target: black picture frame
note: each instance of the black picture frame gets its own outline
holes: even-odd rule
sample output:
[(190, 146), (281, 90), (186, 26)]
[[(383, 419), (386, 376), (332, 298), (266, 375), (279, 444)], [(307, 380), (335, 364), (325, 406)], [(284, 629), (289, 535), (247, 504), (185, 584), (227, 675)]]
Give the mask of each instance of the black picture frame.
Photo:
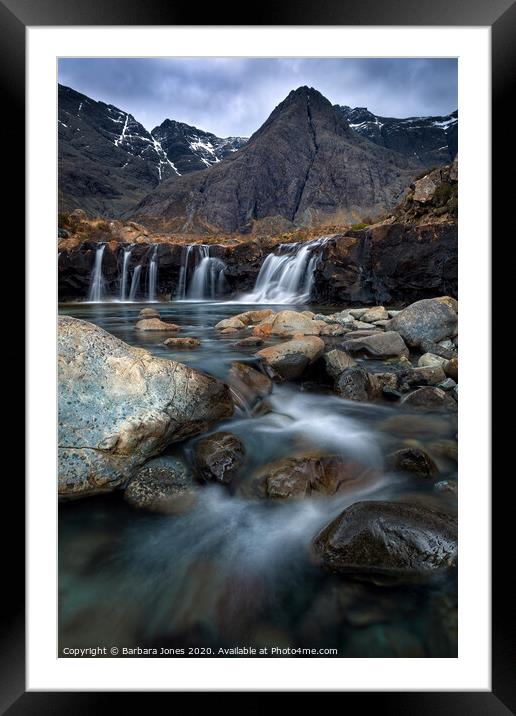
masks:
[[(514, 140), (507, 132), (511, 84), (515, 76), (516, 4), (510, 0), (469, 0), (432, 0), (431, 4), (410, 0), (363, 0), (356, 2), (341, 0), (321, 0), (316, 3), (301, 0), (282, 2), (264, 0), (245, 17), (238, 13), (238, 22), (222, 23), (220, 9), (216, 4), (202, 9), (203, 25), (257, 25), (490, 26), (492, 33), (492, 91), (493, 181), (492, 204), (494, 221), (492, 235), (501, 239), (510, 227), (501, 224), (501, 216), (507, 220), (513, 194), (512, 183), (504, 180), (504, 169), (507, 165)], [(511, 571), (507, 566), (513, 552), (514, 534), (511, 523), (514, 502), (508, 498), (508, 484), (514, 478), (508, 473), (493, 484), (492, 557), (492, 692), (363, 692), (346, 694), (346, 707), (350, 705), (349, 699), (359, 698), (361, 707), (380, 708), (382, 714), (440, 714), (497, 715), (516, 713), (516, 638)], [(199, 6), (178, 5), (165, 0), (0, 0), (0, 80), (4, 110), (0, 113), (3, 126), (1, 136), (21, 137), (25, 107), (25, 31), (27, 26), (122, 25), (198, 25)], [(112, 708), (114, 702), (111, 694), (67, 692), (25, 692), (24, 559), (24, 485), (17, 474), (15, 479), (10, 479), (8, 504), (13, 526), (1, 525), (9, 530), (3, 541), (3, 574), (9, 578), (4, 582), (2, 617), (2, 648), (0, 652), (0, 712), (15, 716), (26, 714), (90, 714), (105, 705)], [(19, 143), (8, 148), (17, 159), (9, 164), (7, 194), (12, 234), (19, 241), (18, 252), (22, 250), (20, 235), (24, 225), (24, 163)], [(149, 694), (133, 692), (130, 696), (133, 708)], [(501, 292), (504, 281), (493, 283), (493, 303)], [(489, 340), (489, 327), (483, 327), (483, 340)], [(493, 397), (498, 392), (493, 384)]]

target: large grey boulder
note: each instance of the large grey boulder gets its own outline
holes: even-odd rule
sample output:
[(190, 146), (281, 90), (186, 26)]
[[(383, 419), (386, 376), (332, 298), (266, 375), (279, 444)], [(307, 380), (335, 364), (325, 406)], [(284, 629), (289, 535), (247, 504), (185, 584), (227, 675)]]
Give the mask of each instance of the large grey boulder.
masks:
[(400, 334), (409, 347), (422, 349), (426, 352), (427, 347), (440, 341), (457, 335), (458, 319), (458, 309), (456, 300), (447, 296), (437, 298), (420, 300), (410, 305), (395, 316), (387, 323), (386, 330), (395, 331)]
[(93, 324), (70, 317), (60, 317), (58, 328), (59, 414), (59, 495), (67, 497), (83, 496), (111, 490), (130, 479), (142, 464), (162, 451), (168, 444), (203, 432), (212, 423), (233, 413), (233, 404), (228, 387), (217, 380), (174, 361), (155, 357), (146, 350), (132, 347)]

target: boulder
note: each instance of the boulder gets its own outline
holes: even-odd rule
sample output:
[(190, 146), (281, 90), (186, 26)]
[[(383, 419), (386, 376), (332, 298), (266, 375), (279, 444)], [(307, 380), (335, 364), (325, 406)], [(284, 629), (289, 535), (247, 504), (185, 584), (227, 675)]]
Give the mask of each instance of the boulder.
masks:
[(237, 314), (234, 318), (239, 320), (245, 325), (256, 324), (264, 320), (270, 316), (275, 312), (271, 309), (261, 309), (259, 310), (252, 310)]
[(455, 567), (457, 563), (457, 522), (453, 516), (428, 509), (420, 504), (374, 501), (356, 502), (346, 509), (313, 539), (313, 548), (316, 559), (326, 570), (338, 573), (355, 573), (363, 577), (383, 576), (397, 579), (428, 576), (433, 573)]
[(458, 358), (454, 357), (445, 363), (444, 367), (444, 371), (448, 377), (452, 379), (456, 382), (458, 382)]
[(437, 185), (434, 181), (431, 174), (428, 174), (414, 183), (414, 187), (413, 200), (423, 204), (431, 201), (437, 188)]
[(214, 482), (226, 485), (230, 483), (236, 475), (244, 462), (245, 454), (245, 448), (239, 437), (229, 432), (217, 432), (202, 438), (196, 442), (193, 453), (195, 469), (198, 476), (203, 482)]
[(169, 338), (164, 341), (163, 345), (164, 345), (171, 349), (195, 349), (201, 345), (201, 341), (197, 338), (184, 336), (186, 337), (179, 337)]
[(192, 477), (184, 463), (180, 460), (168, 456), (153, 459), (140, 468), (128, 484), (124, 491), (124, 499), (135, 508), (164, 513), (178, 512), (191, 505), (195, 501), (198, 489), (195, 484)]
[(425, 478), (431, 478), (438, 474), (438, 468), (433, 460), (427, 452), (419, 448), (410, 447), (401, 449), (387, 456), (386, 462), (389, 469), (398, 472), (409, 472)]
[(365, 473), (363, 466), (353, 461), (346, 462), (340, 456), (331, 455), (309, 454), (280, 459), (263, 466), (256, 471), (247, 482), (242, 484), (239, 492), (246, 497), (253, 497), (285, 500), (312, 497), (330, 496), (342, 491), (347, 486)]
[(335, 386), (335, 390), (339, 396), (345, 399), (362, 402), (370, 400), (378, 395), (379, 388), (374, 376), (360, 367), (352, 367), (343, 371), (336, 382)]
[(375, 323), (379, 321), (389, 320), (389, 315), (387, 310), (382, 306), (377, 306), (368, 309), (363, 313), (359, 317), (361, 321), (368, 323)]
[(61, 316), (58, 323), (59, 449), (59, 495), (66, 497), (82, 496), (108, 491), (127, 482), (148, 459), (160, 453), (169, 444), (203, 432), (211, 423), (233, 414), (233, 404), (228, 387), (219, 381), (175, 361), (159, 358), (141, 348), (135, 349), (93, 324), (74, 318)]
[(148, 308), (144, 308), (139, 312), (138, 319), (160, 318), (160, 314), (158, 310), (154, 308), (152, 308), (146, 307)]
[(269, 395), (272, 391), (272, 382), (268, 376), (261, 372), (244, 363), (234, 362), (231, 366), (228, 376), (228, 381), (238, 397), (242, 399), (244, 403), (252, 408), (259, 401)]
[(457, 412), (457, 403), (448, 393), (436, 387), (427, 386), (419, 388), (405, 396), (402, 401), (403, 404), (412, 408), (430, 410), (434, 410), (445, 409), (453, 412)]
[(138, 321), (135, 325), (135, 329), (141, 331), (165, 331), (176, 332), (181, 330), (180, 326), (170, 323), (165, 322), (158, 318), (146, 318)]
[(447, 359), (432, 353), (423, 353), (418, 360), (418, 367), (436, 366), (434, 365), (443, 366), (447, 363)]
[(399, 333), (392, 331), (368, 336), (361, 338), (351, 338), (346, 340), (341, 346), (346, 350), (352, 352), (364, 352), (373, 357), (378, 358), (386, 358), (396, 356), (408, 356), (409, 352), (404, 342)]
[(337, 349), (333, 349), (333, 350), (326, 352), (323, 357), (325, 363), (326, 371), (331, 378), (337, 380), (344, 371), (345, 370), (356, 366), (356, 362), (344, 351)]
[(322, 339), (316, 336), (304, 336), (260, 350), (256, 355), (261, 359), (270, 370), (273, 376), (285, 380), (294, 380), (300, 377), (309, 365), (319, 358), (324, 352), (325, 345)]
[(445, 379), (445, 375), (442, 365), (433, 365), (414, 368), (409, 368), (400, 372), (398, 376), (399, 383), (406, 389), (414, 386), (437, 385)]
[(457, 385), (457, 383), (451, 378), (446, 378), (441, 382), (437, 384), (438, 385), (436, 386), (445, 391), (450, 391), (454, 389)]
[(235, 329), (239, 330), (244, 329), (246, 325), (240, 318), (236, 317), (231, 317), (233, 318), (224, 319), (220, 321), (215, 325), (215, 329), (220, 331), (224, 329)]
[(435, 490), (440, 493), (444, 493), (452, 495), (456, 495), (458, 491), (458, 486), (457, 481), (449, 480), (441, 480), (443, 481), (436, 482), (434, 486)]
[(420, 300), (410, 305), (389, 321), (388, 330), (398, 332), (410, 348), (420, 348), (425, 344), (437, 343), (442, 340), (456, 335), (458, 323), (457, 312), (457, 302), (453, 298), (445, 296), (438, 298)]
[(347, 313), (351, 316), (356, 319), (359, 319), (370, 309), (366, 308), (358, 308), (354, 309), (350, 309)]
[(300, 312), (289, 310), (284, 310), (270, 316), (255, 326), (253, 333), (259, 336), (265, 335), (282, 336), (291, 336), (296, 333), (307, 335), (319, 335), (320, 331), (320, 322), (312, 320), (312, 318)]

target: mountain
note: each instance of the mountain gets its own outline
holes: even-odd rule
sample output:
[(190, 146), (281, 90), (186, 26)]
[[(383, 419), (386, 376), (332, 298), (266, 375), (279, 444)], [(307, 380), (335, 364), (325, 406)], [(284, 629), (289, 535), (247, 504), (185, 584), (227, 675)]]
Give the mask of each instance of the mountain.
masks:
[(407, 156), (416, 157), (427, 167), (432, 167), (448, 163), (456, 157), (458, 148), (458, 111), (445, 116), (413, 117), (401, 119), (378, 116), (371, 112), (366, 108), (335, 105), (336, 110), (341, 112), (353, 130), (376, 144), (401, 153)]
[(159, 143), (133, 116), (111, 105), (96, 101), (70, 88), (59, 85), (58, 97), (59, 208), (61, 212), (81, 208), (94, 215), (116, 216), (127, 209), (158, 185), (160, 181), (178, 173)]
[(58, 96), (59, 210), (64, 211), (82, 208), (92, 215), (118, 216), (132, 207), (165, 179), (204, 168), (225, 158), (245, 143), (245, 138), (222, 138), (182, 123), (166, 120), (150, 133), (130, 114), (111, 105), (96, 101), (68, 87), (59, 85)]
[(339, 222), (357, 221), (367, 215), (379, 215), (394, 206), (424, 165), (418, 157), (411, 157), (372, 142), (351, 129), (343, 113), (313, 88), (301, 87), (291, 92), (274, 110), (268, 119), (237, 152), (206, 170), (165, 180), (135, 208), (125, 215), (165, 231), (203, 233), (217, 231), (247, 233), (251, 231), (269, 233), (328, 221)]
[(220, 138), (215, 135), (184, 123), (166, 119), (162, 124), (152, 130), (152, 136), (160, 143), (168, 158), (182, 175), (197, 170), (204, 169), (218, 162), (234, 153), (247, 142), (247, 138), (239, 137)]

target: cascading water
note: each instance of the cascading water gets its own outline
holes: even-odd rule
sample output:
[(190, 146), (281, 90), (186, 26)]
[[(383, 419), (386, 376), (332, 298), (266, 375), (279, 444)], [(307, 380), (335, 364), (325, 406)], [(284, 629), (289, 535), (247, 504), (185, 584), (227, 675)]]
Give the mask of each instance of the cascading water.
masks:
[(195, 301), (212, 300), (223, 295), (226, 289), (225, 271), (226, 265), (222, 260), (216, 257), (210, 256), (210, 245), (193, 244), (185, 247), (183, 252), (177, 294), (177, 300), (191, 300)]
[(132, 276), (131, 285), (129, 295), (129, 301), (135, 301), (139, 290), (140, 279), (141, 273), (141, 265), (135, 266)]
[(242, 297), (242, 302), (283, 304), (302, 303), (310, 300), (314, 279), (314, 271), (318, 257), (315, 251), (332, 237), (327, 236), (305, 243), (298, 243), (287, 245), (280, 245), (277, 253), (268, 254), (260, 269), (253, 292)]
[(153, 249), (153, 251), (149, 265), (148, 272), (148, 302), (156, 302), (156, 292), (158, 269), (158, 245), (156, 244)]
[(127, 299), (128, 268), (132, 252), (132, 247), (124, 248), (123, 252), (122, 273), (120, 285), (120, 301), (126, 301)]
[(96, 250), (95, 260), (91, 278), (88, 299), (91, 302), (98, 302), (102, 301), (103, 289), (104, 282), (102, 274), (102, 261), (105, 248), (105, 244), (100, 244)]

